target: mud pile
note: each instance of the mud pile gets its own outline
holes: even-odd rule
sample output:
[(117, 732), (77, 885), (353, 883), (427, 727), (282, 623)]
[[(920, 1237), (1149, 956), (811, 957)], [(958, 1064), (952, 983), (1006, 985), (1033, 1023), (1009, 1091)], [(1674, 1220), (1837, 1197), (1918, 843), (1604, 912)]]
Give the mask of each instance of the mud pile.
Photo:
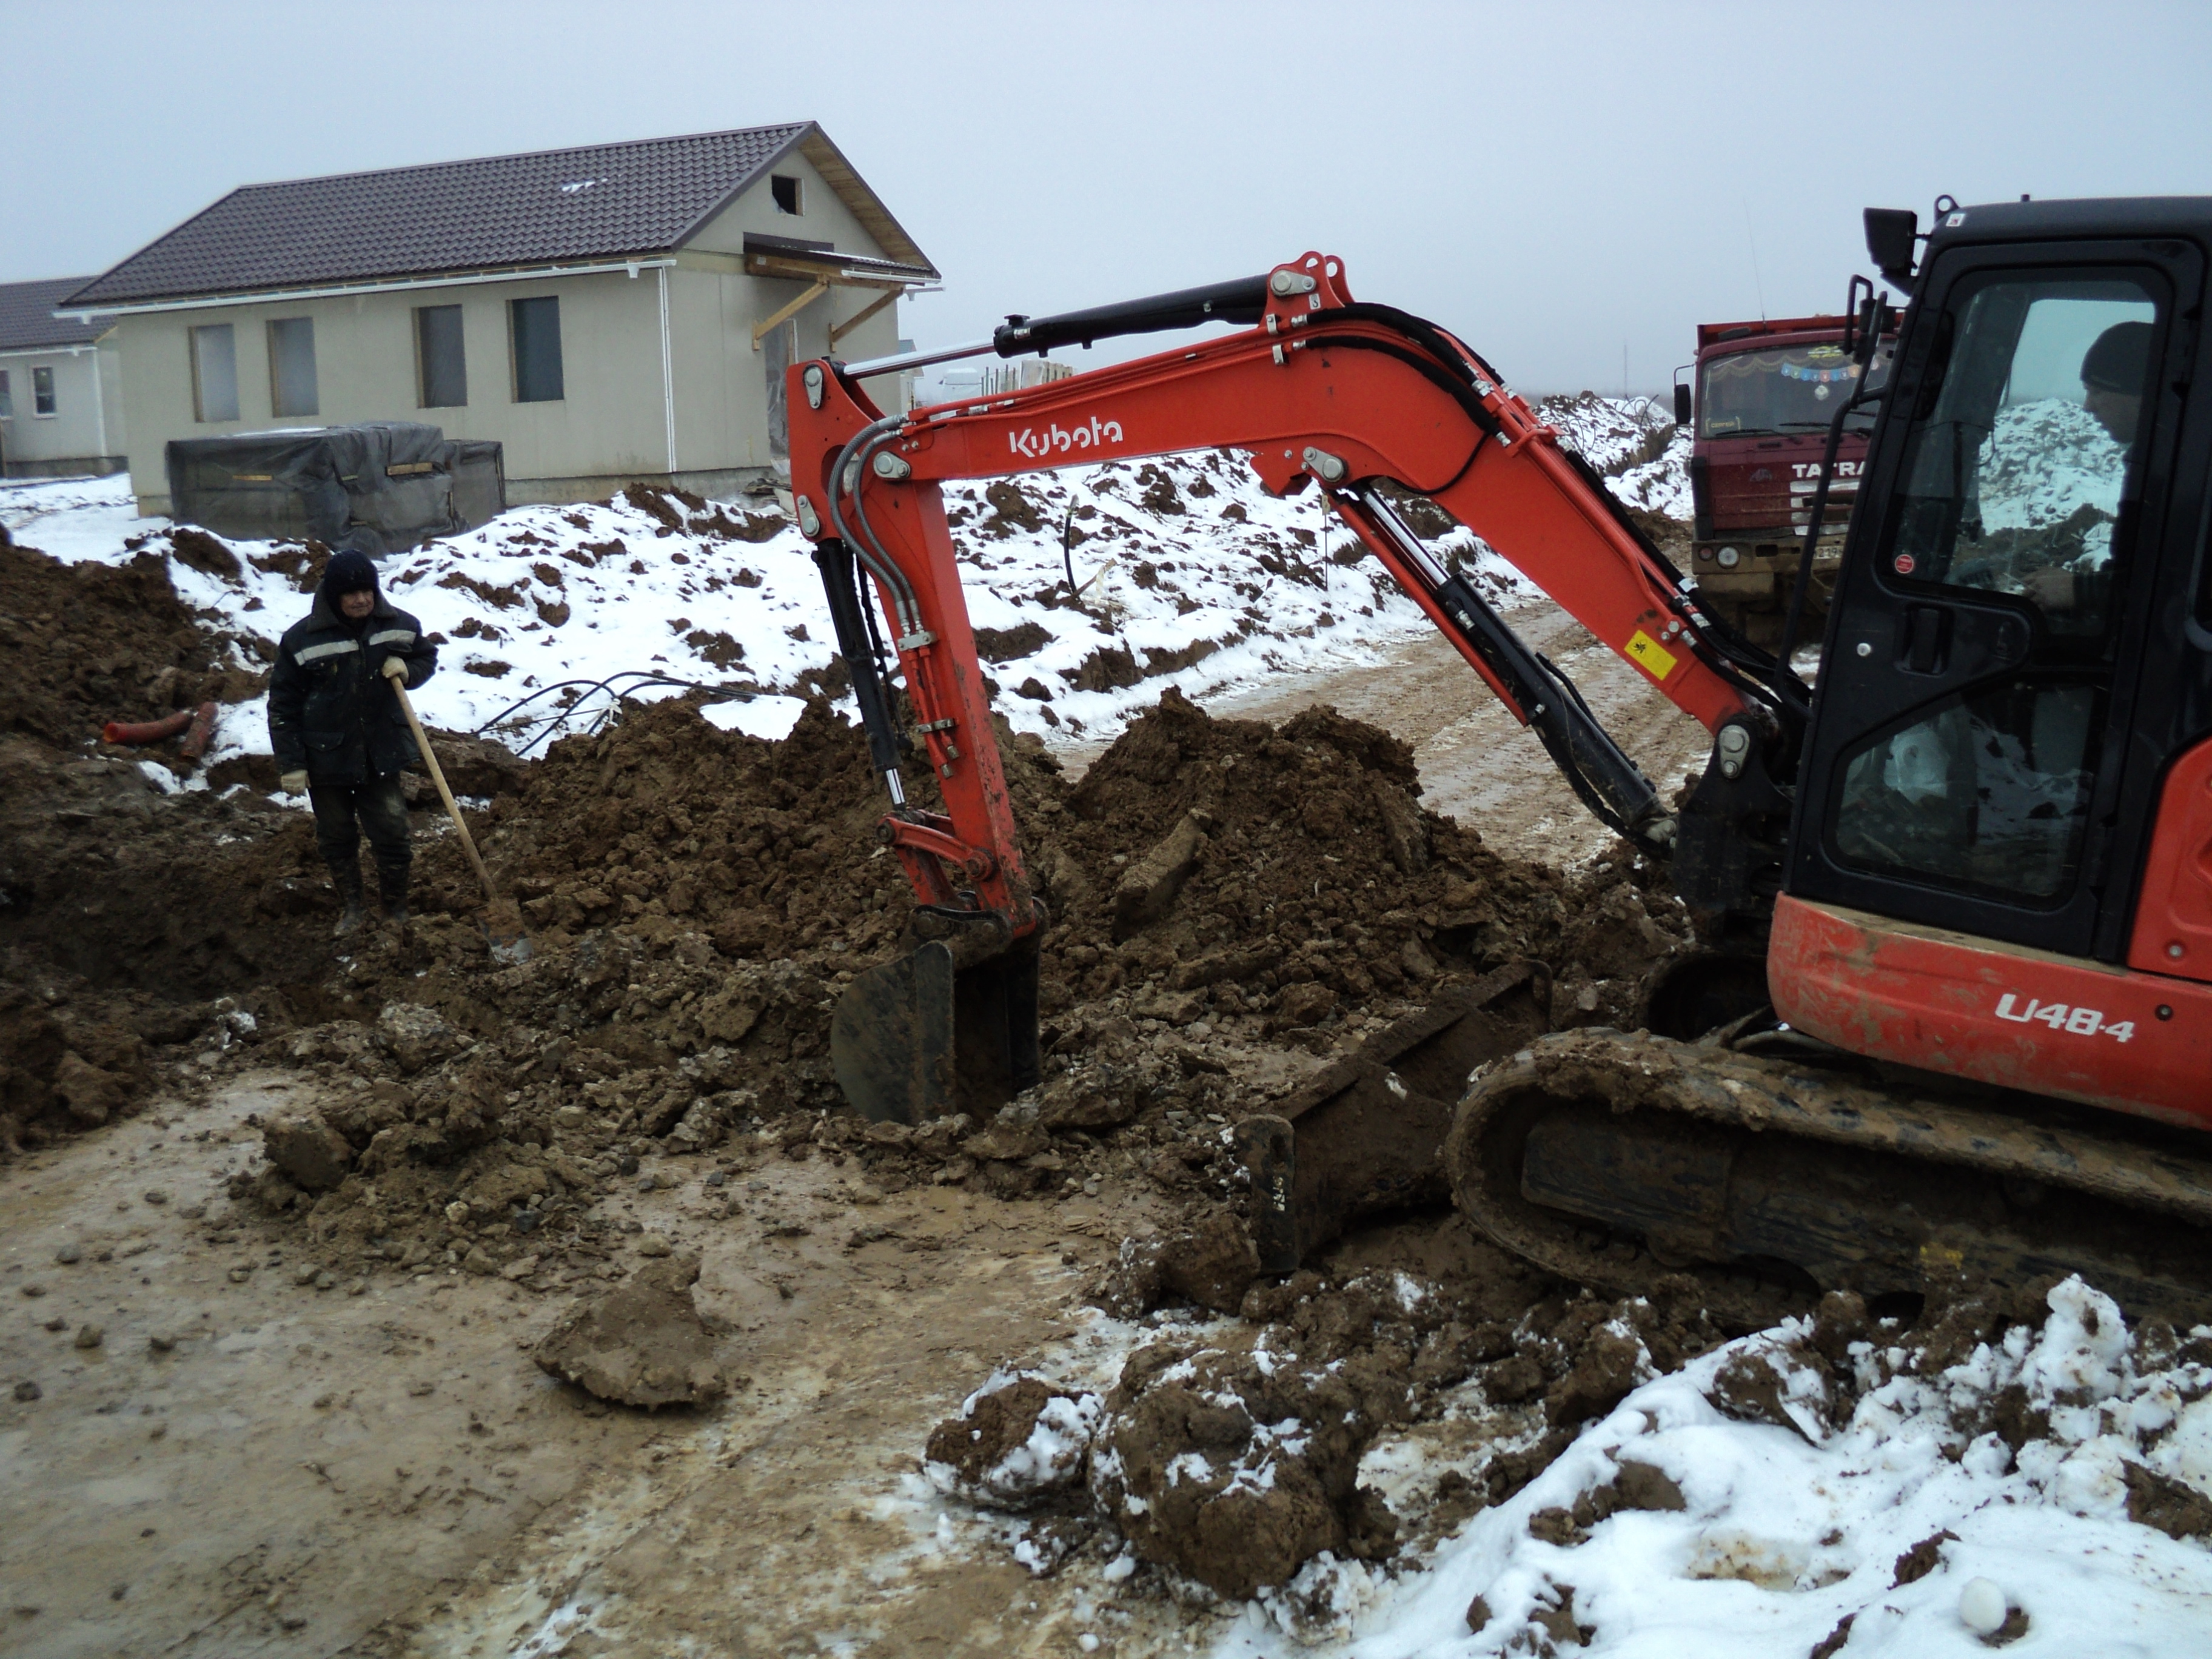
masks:
[[(552, 1223), (651, 1153), (714, 1152), (738, 1163), (790, 1154), (854, 1159), (878, 1183), (949, 1180), (1006, 1197), (1081, 1187), (1115, 1172), (1141, 1173), (1170, 1193), (1225, 1198), (1237, 1175), (1209, 1122), (1260, 1105), (1242, 1059), (1270, 1042), (1328, 1048), (1347, 1026), (1509, 957), (1560, 950), (1586, 897), (1549, 872), (1492, 854), (1475, 835), (1418, 809), (1411, 758), (1387, 735), (1317, 709), (1283, 726), (1215, 720), (1170, 693), (1070, 789), (1038, 744), (1000, 737), (1033, 869), (1055, 918), (1046, 939), (1047, 1081), (993, 1121), (870, 1126), (843, 1112), (826, 1050), (835, 997), (853, 975), (901, 947), (908, 890), (871, 832), (881, 809), (860, 733), (817, 701), (780, 744), (718, 731), (684, 700), (633, 708), (606, 733), (564, 738), (478, 826), (489, 860), (524, 904), (537, 955), (515, 968), (492, 963), (477, 921), (477, 891), (450, 836), (427, 844), (417, 863), (422, 915), (405, 937), (366, 940), (325, 991), (349, 1017), (283, 1038), (288, 1054), (362, 1088), (360, 1108), (328, 1125), (343, 1152), (319, 1175), (282, 1157), (253, 1190), (269, 1207), (313, 1214), (341, 1258), (465, 1262), (505, 1273), (526, 1256), (523, 1209)], [(1662, 957), (1672, 939), (1631, 882), (1607, 872), (1599, 901), (1635, 915), (1651, 947), (1629, 965), (1617, 917), (1599, 927), (1608, 972)], [(1249, 1276), (1220, 1290), (1233, 1307)]]
[[(0, 685), (0, 731), (27, 735), (56, 749), (70, 750), (98, 734), (104, 722), (154, 720), (208, 700), (231, 702), (258, 696), (265, 685), (265, 671), (239, 665), (264, 659), (252, 641), (214, 635), (203, 626), (173, 592), (164, 558), (144, 551), (124, 566), (64, 565), (30, 548), (15, 545), (0, 532), (0, 645), (9, 659), (9, 673)], [(237, 561), (216, 538), (188, 530), (177, 534), (178, 555)], [(173, 744), (147, 750), (148, 757), (163, 760)]]
[[(1637, 1385), (1717, 1346), (1726, 1336), (1701, 1315), (1693, 1297), (1605, 1302), (1545, 1279), (1478, 1241), (1457, 1218), (1433, 1226), (1389, 1229), (1321, 1269), (1250, 1291), (1240, 1320), (1170, 1328), (1129, 1355), (1110, 1385), (1092, 1395), (1002, 1372), (933, 1435), (924, 1463), (939, 1488), (982, 1507), (1041, 1516), (1022, 1532), (1032, 1562), (1054, 1565), (1078, 1548), (1111, 1557), (1125, 1548), (1170, 1575), (1238, 1600), (1290, 1581), (1316, 1555), (1376, 1562), (1435, 1541), (1481, 1507), (1506, 1500), (1549, 1466), (1586, 1422), (1609, 1411)], [(1443, 1460), (1425, 1490), (1401, 1496), (1401, 1514), (1359, 1479), (1361, 1457), (1381, 1436), (1449, 1417), (1482, 1423), (1480, 1447), (1468, 1461)]]
[(1595, 981), (1623, 981), (1581, 1012), (1633, 1003), (1633, 984), (1686, 938), (1678, 906), (1639, 885), (1632, 860), (1605, 865), (1581, 881), (1491, 851), (1478, 831), (1418, 806), (1419, 776), (1407, 747), (1382, 731), (1316, 707), (1281, 725), (1212, 719), (1170, 690), (1060, 799), (1020, 799), (1033, 869), (1064, 921), (1048, 942), (1047, 1007), (1106, 1001), (1175, 1025), (1247, 1017), (1270, 1034), (1340, 1025), (1347, 1008), (1386, 1014), (1450, 982), (1527, 956), (1558, 968), (1569, 1001)]
[[(209, 631), (174, 593), (163, 558), (144, 553), (123, 566), (66, 565), (0, 539), (0, 637), (11, 665), (0, 692), (0, 1155), (133, 1109), (154, 1084), (164, 1047), (191, 1043), (219, 1052), (239, 1034), (212, 1000), (251, 987), (321, 974), (323, 963), (293, 921), (302, 909), (286, 884), (298, 850), (281, 844), (282, 817), (257, 799), (166, 793), (161, 781), (190, 772), (172, 742), (135, 751), (96, 744), (104, 721), (153, 720), (201, 702), (254, 696), (265, 681), (234, 640)], [(179, 532), (179, 553), (233, 558), (219, 542), (189, 531)]]

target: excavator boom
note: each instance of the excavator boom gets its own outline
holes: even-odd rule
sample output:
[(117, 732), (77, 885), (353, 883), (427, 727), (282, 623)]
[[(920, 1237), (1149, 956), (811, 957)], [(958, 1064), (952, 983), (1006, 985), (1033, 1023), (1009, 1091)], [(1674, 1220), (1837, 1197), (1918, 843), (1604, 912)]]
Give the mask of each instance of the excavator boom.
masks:
[[(1518, 719), (1535, 730), (1581, 799), (1613, 829), (1656, 854), (1672, 851), (1676, 822), (1650, 782), (1597, 724), (1565, 676), (1521, 641), (1471, 584), (1442, 567), (1377, 488), (1385, 480), (1428, 496), (1507, 556), (1683, 709), (1745, 753), (1781, 732), (1789, 702), (1754, 673), (1765, 661), (1729, 639), (1584, 465), (1477, 355), (1444, 331), (1389, 307), (1354, 302), (1340, 260), (1311, 252), (1259, 278), (1004, 327), (995, 347), (1005, 354), (1224, 318), (1254, 325), (1198, 344), (989, 399), (882, 416), (834, 362), (793, 366), (789, 389), (794, 496), (803, 527), (816, 538), (843, 651), (892, 805), (879, 830), (917, 894), (915, 951), (857, 985), (836, 1026), (841, 1078), (864, 1110), (906, 1120), (951, 1107), (963, 1073), (977, 1101), (1034, 1080), (1035, 958), (1009, 972), (1002, 957), (1030, 951), (1041, 910), (1024, 870), (939, 488), (943, 483), (1199, 449), (1242, 449), (1271, 494), (1316, 488)], [(851, 587), (854, 562), (868, 574), (915, 719), (897, 732), (875, 620)], [(926, 814), (905, 803), (902, 744), (916, 740), (912, 758), (930, 767), (946, 811)], [(999, 987), (988, 995), (958, 992), (988, 972)]]

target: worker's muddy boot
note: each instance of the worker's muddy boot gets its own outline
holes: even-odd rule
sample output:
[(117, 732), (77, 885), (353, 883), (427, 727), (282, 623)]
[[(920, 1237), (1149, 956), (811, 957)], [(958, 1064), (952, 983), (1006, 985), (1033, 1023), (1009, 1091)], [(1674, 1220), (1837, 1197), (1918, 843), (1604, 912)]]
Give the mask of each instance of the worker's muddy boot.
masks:
[(380, 869), (380, 894), (384, 916), (388, 922), (396, 927), (404, 927), (410, 917), (409, 894), (410, 872), (405, 869), (396, 871)]
[(349, 870), (333, 868), (333, 880), (343, 904), (342, 915), (333, 930), (334, 936), (343, 938), (354, 933), (361, 927), (366, 916), (364, 885), (358, 868)]

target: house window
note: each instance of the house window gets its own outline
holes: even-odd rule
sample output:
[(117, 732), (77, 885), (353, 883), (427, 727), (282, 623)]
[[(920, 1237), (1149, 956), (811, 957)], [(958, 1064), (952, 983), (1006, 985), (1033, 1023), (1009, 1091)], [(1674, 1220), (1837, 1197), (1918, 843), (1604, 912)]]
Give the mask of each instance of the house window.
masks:
[(313, 325), (312, 318), (275, 319), (268, 325), (273, 414), (279, 416), (316, 416), (319, 410)]
[(778, 211), (797, 216), (802, 213), (802, 180), (795, 176), (772, 175), (770, 182), (772, 197)]
[(461, 306), (455, 305), (420, 307), (416, 311), (420, 404), (424, 408), (465, 407), (468, 401)]
[(12, 392), (9, 372), (0, 368), (0, 419), (9, 419), (13, 417)]
[(202, 422), (235, 421), (240, 417), (234, 337), (232, 325), (196, 326), (191, 330), (196, 418)]
[(50, 367), (35, 367), (32, 369), (34, 416), (52, 416), (58, 412), (53, 368)]
[(521, 402), (562, 400), (564, 395), (558, 297), (541, 297), (509, 301), (515, 401)]

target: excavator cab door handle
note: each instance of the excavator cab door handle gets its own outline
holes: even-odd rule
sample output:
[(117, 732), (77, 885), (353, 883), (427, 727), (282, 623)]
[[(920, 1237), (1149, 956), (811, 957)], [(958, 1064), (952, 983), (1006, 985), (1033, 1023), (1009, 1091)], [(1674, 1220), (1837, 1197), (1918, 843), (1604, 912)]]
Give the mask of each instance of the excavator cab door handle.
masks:
[(1940, 676), (1948, 669), (1954, 618), (1949, 608), (1927, 605), (1912, 605), (1906, 607), (1901, 616), (1897, 665), (1903, 672), (1923, 676)]

